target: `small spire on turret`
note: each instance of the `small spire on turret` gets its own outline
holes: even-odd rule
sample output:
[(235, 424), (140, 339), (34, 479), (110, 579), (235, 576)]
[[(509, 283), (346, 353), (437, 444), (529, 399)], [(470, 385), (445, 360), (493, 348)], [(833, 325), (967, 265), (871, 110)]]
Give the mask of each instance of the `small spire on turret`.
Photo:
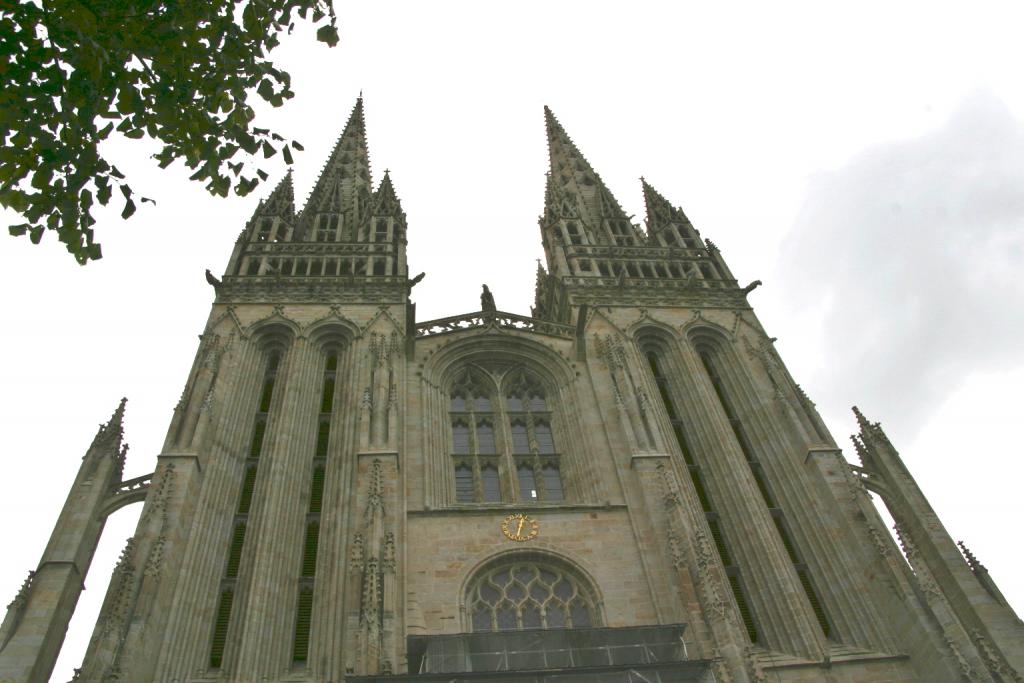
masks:
[(401, 202), (397, 195), (392, 183), (389, 170), (385, 170), (383, 178), (378, 188), (373, 195), (373, 214), (378, 216), (391, 215), (400, 215), (404, 217), (404, 213), (401, 206)]
[(127, 398), (122, 398), (118, 406), (107, 423), (101, 424), (95, 436), (90, 450), (98, 448), (107, 451), (113, 451), (118, 454), (121, 449), (121, 444), (123, 437), (123, 419)]
[[(700, 247), (700, 233), (693, 225), (682, 209), (674, 206), (643, 177), (640, 177), (645, 204), (647, 232), (649, 237), (654, 237), (663, 231), (675, 226), (679, 236), (686, 240), (688, 246)], [(675, 244), (675, 235), (666, 234), (665, 243), (671, 245)]]
[(295, 208), (292, 170), (290, 167), (285, 176), (266, 199), (261, 201), (253, 216), (278, 216), (288, 219), (294, 218)]

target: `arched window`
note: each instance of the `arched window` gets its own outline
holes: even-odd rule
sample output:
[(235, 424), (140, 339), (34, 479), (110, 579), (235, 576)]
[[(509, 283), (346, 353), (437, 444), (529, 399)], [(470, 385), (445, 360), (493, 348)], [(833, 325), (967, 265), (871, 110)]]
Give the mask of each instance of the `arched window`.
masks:
[(600, 625), (600, 617), (594, 592), (584, 578), (569, 567), (543, 556), (516, 554), (510, 558), (487, 566), (470, 582), (466, 595), (466, 607), (472, 631), (477, 632), (532, 629), (588, 628)]
[[(535, 376), (523, 368), (496, 365), (492, 366), (474, 366), (463, 371), (450, 390), (451, 451), (455, 476), (455, 500), (460, 503), (497, 502), (508, 500), (558, 502), (564, 499), (561, 464), (552, 427), (552, 414), (545, 389)], [(503, 391), (498, 392), (499, 378)]]
[(475, 369), (467, 369), (456, 382), (451, 391), (449, 404), (452, 434), (452, 454), (454, 461), (456, 492), (456, 501), (461, 503), (478, 502), (499, 502), (503, 499), (499, 471), (500, 456), (495, 431), (491, 396), (497, 387), (483, 373)]

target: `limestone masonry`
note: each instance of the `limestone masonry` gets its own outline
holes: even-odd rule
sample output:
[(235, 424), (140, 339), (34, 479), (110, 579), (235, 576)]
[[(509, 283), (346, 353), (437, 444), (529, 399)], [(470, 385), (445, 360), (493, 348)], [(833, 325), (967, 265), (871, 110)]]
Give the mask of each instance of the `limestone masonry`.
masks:
[[(544, 110), (551, 161), (540, 228), (547, 266), (537, 268), (536, 303), (529, 316), (502, 312), (484, 287), (480, 311), (433, 321), (417, 321), (406, 251), (406, 217), (387, 172), (373, 190), (360, 99), (304, 208), (296, 214), (290, 175), (284, 179), (244, 226), (221, 279), (207, 273), (217, 296), (153, 474), (123, 482), (122, 403), (90, 445), (41, 561), (18, 592), (0, 628), (0, 683), (48, 681), (107, 515), (130, 503), (144, 501), (139, 527), (120, 557), (77, 680), (137, 682), (506, 682), (1023, 682), (1024, 627), (978, 560), (951, 539), (881, 428), (858, 413), (857, 466), (847, 462), (810, 401), (790, 375), (746, 299), (757, 282), (741, 288), (712, 241), (702, 239), (687, 217), (644, 181), (646, 230), (635, 227), (549, 110)], [(880, 497), (897, 523), (898, 548), (868, 496)]]

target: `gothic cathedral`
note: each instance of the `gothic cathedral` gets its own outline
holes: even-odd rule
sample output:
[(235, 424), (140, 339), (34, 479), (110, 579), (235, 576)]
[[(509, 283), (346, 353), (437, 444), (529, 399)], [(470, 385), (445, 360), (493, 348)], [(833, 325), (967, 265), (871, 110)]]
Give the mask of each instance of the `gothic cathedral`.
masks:
[[(122, 403), (89, 447), (42, 559), (9, 607), (0, 630), (0, 682), (47, 682), (107, 515), (132, 502), (145, 503), (137, 529), (120, 558), (76, 680), (138, 682), (506, 683), (1019, 682), (1024, 681), (1024, 627), (983, 566), (948, 534), (880, 426), (858, 413), (857, 465), (850, 464), (783, 363), (746, 299), (756, 282), (741, 288), (714, 243), (702, 238), (683, 212), (645, 182), (646, 230), (635, 227), (551, 112), (545, 109), (550, 165), (540, 229), (547, 264), (537, 270), (536, 303), (529, 316), (499, 311), (485, 286), (479, 311), (437, 320), (417, 321), (406, 251), (407, 219), (387, 172), (373, 190), (360, 99), (304, 208), (296, 212), (290, 175), (260, 205), (235, 244), (222, 279), (207, 274), (217, 296), (153, 474), (123, 481)], [(898, 548), (868, 496), (879, 496), (897, 523)]]

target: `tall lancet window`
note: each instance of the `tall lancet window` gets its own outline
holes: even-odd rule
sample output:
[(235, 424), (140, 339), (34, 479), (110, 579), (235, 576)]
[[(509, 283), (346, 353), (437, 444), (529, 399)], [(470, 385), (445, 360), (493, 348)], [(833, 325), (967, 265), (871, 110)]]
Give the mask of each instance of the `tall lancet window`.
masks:
[(525, 501), (560, 501), (564, 498), (561, 477), (561, 468), (552, 433), (551, 414), (544, 389), (535, 377), (522, 370), (517, 370), (505, 379), (505, 409), (511, 440), (510, 449), (514, 459), (517, 476), (519, 499)]
[(303, 540), (292, 655), (293, 665), (302, 666), (308, 662), (311, 634), (314, 588), (317, 565), (320, 522), (325, 480), (326, 462), (330, 437), (331, 417), (335, 403), (339, 356), (337, 349), (330, 349), (325, 359), (313, 457), (309, 501)]
[(725, 571), (735, 601), (749, 639), (753, 643), (759, 642), (759, 634), (755, 617), (747, 599), (740, 569), (729, 550), (730, 546), (705, 483), (701, 466), (688, 439), (683, 418), (673, 394), (662, 349), (650, 343), (645, 350), (645, 354), (676, 441), (687, 467), (695, 492), (704, 512), (714, 545)]
[(247, 531), (248, 519), (253, 499), (259, 462), (264, 446), (265, 435), (274, 392), (281, 355), (279, 351), (275, 350), (268, 354), (255, 417), (253, 431), (243, 473), (242, 482), (229, 540), (228, 554), (214, 618), (209, 663), (210, 669), (218, 669), (222, 666), (231, 614)]
[(467, 369), (453, 387), (450, 396), (450, 410), (452, 437), (452, 453), (455, 471), (456, 497), (457, 502), (500, 502), (502, 498), (500, 479), (500, 460), (495, 431), (494, 397), (497, 390), (490, 378), (475, 369)]
[(826, 639), (835, 635), (831, 620), (815, 588), (809, 569), (788, 529), (784, 513), (770, 486), (756, 452), (736, 409), (723, 376), (723, 369), (718, 348), (712, 343), (698, 343), (698, 352), (718, 399), (747, 462), (751, 474), (771, 517), (784, 547), (793, 565), (809, 604)]

